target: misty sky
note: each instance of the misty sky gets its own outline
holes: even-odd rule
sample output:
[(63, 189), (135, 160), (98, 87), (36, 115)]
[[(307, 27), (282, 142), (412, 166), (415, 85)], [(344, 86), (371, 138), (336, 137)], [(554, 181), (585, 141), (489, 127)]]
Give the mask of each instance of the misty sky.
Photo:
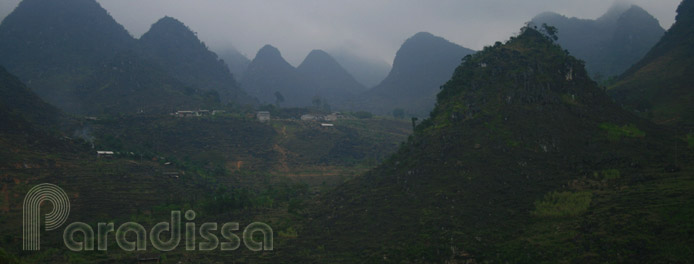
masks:
[[(263, 45), (270, 44), (279, 48), (285, 58), (296, 67), (312, 49), (336, 50), (341, 49), (391, 62), (397, 50), (404, 40), (420, 31), (427, 31), (463, 46), (478, 50), (497, 41), (505, 40), (517, 32), (524, 23), (542, 11), (553, 11), (567, 16), (594, 19), (603, 14), (612, 4), (614, 0), (339, 0), (128, 0), (97, 0), (118, 22), (122, 24), (136, 37), (141, 36), (152, 24), (165, 15), (177, 18), (197, 32), (199, 37), (214, 50), (220, 50), (229, 45), (233, 45), (251, 59)], [(666, 30), (672, 25), (680, 0), (631, 0), (655, 16)], [(20, 0), (0, 0), (0, 19), (11, 12)]]

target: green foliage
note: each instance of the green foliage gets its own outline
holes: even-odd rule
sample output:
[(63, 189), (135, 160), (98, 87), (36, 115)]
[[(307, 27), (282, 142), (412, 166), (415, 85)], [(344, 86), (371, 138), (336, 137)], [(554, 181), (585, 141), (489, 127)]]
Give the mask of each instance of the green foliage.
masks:
[(533, 212), (534, 215), (540, 217), (564, 217), (577, 216), (586, 212), (591, 203), (592, 193), (590, 192), (553, 192), (546, 195), (543, 200), (535, 202), (535, 209)]
[(17, 257), (9, 253), (4, 249), (0, 247), (0, 263), (13, 264), (17, 264), (21, 263)]
[(686, 138), (688, 143), (688, 145), (690, 148), (694, 148), (694, 133), (689, 133), (691, 134), (688, 134)]
[(621, 176), (620, 171), (617, 169), (607, 169), (609, 170), (605, 170), (601, 171), (600, 175), (602, 176), (602, 179), (609, 180), (619, 179)]
[(298, 234), (294, 227), (289, 226), (286, 230), (281, 230), (278, 232), (278, 236), (284, 238), (297, 238), (298, 236)]
[(611, 141), (616, 141), (622, 138), (644, 138), (646, 135), (646, 133), (640, 130), (633, 124), (629, 124), (621, 126), (609, 123), (602, 123), (599, 127), (607, 132), (608, 139)]

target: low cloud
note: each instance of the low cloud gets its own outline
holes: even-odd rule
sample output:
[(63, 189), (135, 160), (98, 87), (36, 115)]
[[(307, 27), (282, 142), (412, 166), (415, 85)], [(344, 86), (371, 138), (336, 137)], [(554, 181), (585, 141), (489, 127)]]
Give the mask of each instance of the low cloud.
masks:
[[(233, 0), (96, 0), (105, 8), (137, 38), (147, 31), (150, 25), (165, 15), (172, 16), (186, 23), (204, 41), (214, 49), (219, 50), (232, 45), (252, 59), (257, 51), (265, 44), (271, 44), (279, 48), (285, 57), (294, 65), (299, 64), (311, 49), (337, 50), (346, 49), (362, 55), (391, 62), (397, 50), (404, 40), (419, 31), (427, 31), (469, 48), (480, 49), (497, 41), (504, 40), (516, 33), (523, 24), (542, 11), (553, 11), (567, 16), (593, 19), (603, 14), (614, 2), (602, 0), (444, 0), (431, 1), (411, 0), (352, 0), (348, 1), (328, 0), (286, 0), (282, 1), (260, 0), (249, 1)], [(632, 0), (656, 17), (664, 28), (669, 28), (674, 21), (676, 7), (681, 0)], [(20, 0), (3, 0), (0, 4), (0, 16), (4, 18), (17, 4)]]

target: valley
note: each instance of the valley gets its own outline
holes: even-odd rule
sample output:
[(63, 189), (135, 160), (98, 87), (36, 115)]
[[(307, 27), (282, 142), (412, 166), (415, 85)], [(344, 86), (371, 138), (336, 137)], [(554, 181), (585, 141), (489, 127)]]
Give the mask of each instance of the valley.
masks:
[[(373, 48), (356, 41), (319, 47), (301, 47), (308, 51), (297, 64), (296, 44), (280, 33), (275, 44), (265, 38), (252, 59), (230, 44), (212, 49), (203, 40), (219, 38), (194, 31), (199, 21), (189, 16), (148, 14), (153, 23), (138, 37), (114, 19), (98, 0), (23, 0), (1, 21), (0, 34), (0, 263), (647, 263), (689, 263), (694, 256), (694, 113), (692, 92), (694, 0), (681, 0), (673, 26), (665, 30), (649, 8), (617, 1), (596, 19), (575, 18), (558, 12), (523, 13), (525, 25), (513, 22), (515, 32), (475, 50), (438, 35), (447, 27), (408, 27), (406, 33), (377, 32), (378, 39), (361, 23), (359, 34), (373, 36)], [(317, 39), (329, 28), (325, 43), (337, 43), (337, 35), (354, 33), (342, 27), (312, 22), (324, 16), (340, 20), (355, 16), (342, 9), (339, 16), (318, 15), (261, 19), (266, 25), (301, 23)], [(56, 189), (32, 196), (37, 186), (54, 186), (65, 193), (67, 206)], [(472, 26), (441, 21), (460, 28), (464, 35), (473, 35)], [(258, 35), (235, 36), (242, 47)], [(235, 25), (216, 24), (219, 36)], [(436, 17), (448, 13), (423, 4)], [(375, 8), (369, 11), (382, 15), (398, 11)], [(365, 56), (396, 49), (394, 56)], [(520, 14), (532, 1), (517, 5)], [(427, 22), (409, 18), (414, 26)], [(493, 31), (498, 25), (484, 25)]]

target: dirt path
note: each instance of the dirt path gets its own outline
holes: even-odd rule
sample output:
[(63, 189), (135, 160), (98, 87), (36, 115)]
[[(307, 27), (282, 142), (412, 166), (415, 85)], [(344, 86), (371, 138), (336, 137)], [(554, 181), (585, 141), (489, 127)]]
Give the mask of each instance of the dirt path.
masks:
[[(289, 167), (287, 163), (287, 150), (279, 145), (280, 144), (275, 144), (272, 148), (280, 154), (279, 162), (280, 166), (280, 170), (284, 172), (289, 172)], [(286, 126), (283, 126), (281, 130), (282, 139), (281, 141), (287, 138), (288, 136), (286, 130)]]

